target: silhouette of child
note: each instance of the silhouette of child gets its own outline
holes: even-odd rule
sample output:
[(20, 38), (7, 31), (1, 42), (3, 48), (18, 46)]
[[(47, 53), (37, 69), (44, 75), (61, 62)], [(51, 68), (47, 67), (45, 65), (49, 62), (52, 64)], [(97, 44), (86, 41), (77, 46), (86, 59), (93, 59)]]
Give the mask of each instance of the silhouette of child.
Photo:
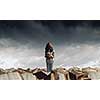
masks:
[(46, 62), (47, 72), (51, 72), (53, 67), (54, 59), (54, 52), (52, 44), (49, 42), (46, 44), (45, 50), (45, 54)]

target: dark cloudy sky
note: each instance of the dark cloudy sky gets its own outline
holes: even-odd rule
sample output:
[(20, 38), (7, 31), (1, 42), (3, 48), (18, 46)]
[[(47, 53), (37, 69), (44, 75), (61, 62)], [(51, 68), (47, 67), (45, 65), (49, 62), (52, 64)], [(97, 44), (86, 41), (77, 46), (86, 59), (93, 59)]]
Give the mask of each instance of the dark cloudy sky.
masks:
[(41, 20), (34, 20), (36, 21), (28, 20), (21, 20), (3, 21), (4, 20), (0, 21), (0, 66), (3, 67), (45, 67), (44, 49), (47, 42), (50, 41), (53, 43), (55, 51), (55, 60), (54, 67), (67, 66), (99, 66), (100, 64), (100, 21), (96, 20), (95, 21), (87, 20), (66, 20), (61, 21), (55, 20), (57, 21), (48, 20), (50, 21), (45, 20), (39, 21)]

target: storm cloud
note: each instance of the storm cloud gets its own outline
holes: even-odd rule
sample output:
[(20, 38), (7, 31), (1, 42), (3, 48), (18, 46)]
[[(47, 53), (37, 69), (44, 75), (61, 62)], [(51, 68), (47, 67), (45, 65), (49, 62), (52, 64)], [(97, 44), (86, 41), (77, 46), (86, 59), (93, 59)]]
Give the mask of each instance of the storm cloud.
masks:
[(45, 63), (44, 52), (45, 46), (48, 41), (50, 41), (53, 43), (55, 51), (55, 60), (54, 67), (67, 66), (99, 66), (100, 64), (99, 65), (100, 56), (99, 58), (100, 52), (100, 21), (84, 21), (76, 20), (56, 21), (50, 20), (48, 21), (44, 20), (38, 21), (40, 20), (31, 21), (33, 20), (21, 20), (3, 21), (4, 20), (0, 21), (0, 66), (3, 67), (45, 67)]

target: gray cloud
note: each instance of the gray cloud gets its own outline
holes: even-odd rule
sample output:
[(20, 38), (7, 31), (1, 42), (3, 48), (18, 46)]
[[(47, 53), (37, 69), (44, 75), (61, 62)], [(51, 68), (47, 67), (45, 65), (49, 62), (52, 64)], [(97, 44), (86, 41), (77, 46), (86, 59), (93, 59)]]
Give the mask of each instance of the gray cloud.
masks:
[(100, 46), (99, 41), (100, 43), (100, 28), (99, 26), (93, 27), (90, 22), (89, 23), (82, 22), (81, 24), (69, 25), (64, 24), (64, 22), (58, 21), (59, 22), (55, 21), (50, 23), (44, 23), (41, 21), (22, 21), (20, 22), (16, 21), (14, 22), (10, 22), (0, 23), (0, 66), (3, 67), (35, 67), (39, 66), (43, 67), (45, 66), (44, 49), (47, 42), (50, 41), (54, 44), (55, 54), (55, 62), (54, 66), (56, 67), (61, 65), (62, 66), (81, 66), (85, 65), (90, 66), (88, 65), (94, 66), (99, 65)]

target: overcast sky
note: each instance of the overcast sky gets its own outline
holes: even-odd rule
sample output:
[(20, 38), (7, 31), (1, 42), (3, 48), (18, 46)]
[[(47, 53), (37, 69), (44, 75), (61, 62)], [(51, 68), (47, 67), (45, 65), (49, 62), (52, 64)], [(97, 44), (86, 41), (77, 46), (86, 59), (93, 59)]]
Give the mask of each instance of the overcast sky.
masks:
[(54, 46), (55, 52), (55, 59), (54, 68), (56, 67), (60, 67), (65, 66), (63, 67), (74, 66), (99, 66), (100, 64), (100, 21), (70, 21), (72, 20), (66, 21), (39, 21), (31, 21), (33, 20), (27, 21), (26, 20), (20, 21), (13, 21), (8, 20), (10, 21), (0, 21), (0, 66), (4, 68), (5, 67), (45, 67), (45, 63), (44, 52), (45, 46), (48, 41), (51, 41)]

